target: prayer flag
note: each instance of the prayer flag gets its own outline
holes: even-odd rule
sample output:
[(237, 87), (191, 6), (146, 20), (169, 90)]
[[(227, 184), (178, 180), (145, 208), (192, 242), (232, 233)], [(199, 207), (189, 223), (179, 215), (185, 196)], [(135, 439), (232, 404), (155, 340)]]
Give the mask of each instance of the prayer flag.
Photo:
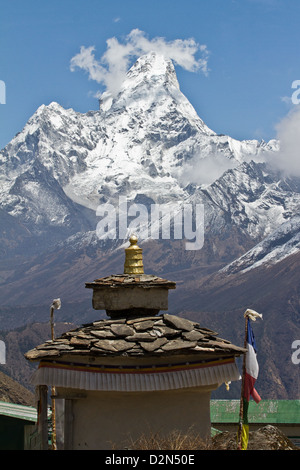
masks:
[(250, 399), (250, 394), (256, 403), (260, 403), (261, 398), (254, 387), (259, 372), (259, 368), (257, 360), (257, 352), (255, 340), (252, 328), (251, 327), (250, 320), (248, 317), (247, 336), (247, 343), (246, 350), (247, 348), (246, 359), (245, 376), (244, 393), (244, 397), (248, 402)]

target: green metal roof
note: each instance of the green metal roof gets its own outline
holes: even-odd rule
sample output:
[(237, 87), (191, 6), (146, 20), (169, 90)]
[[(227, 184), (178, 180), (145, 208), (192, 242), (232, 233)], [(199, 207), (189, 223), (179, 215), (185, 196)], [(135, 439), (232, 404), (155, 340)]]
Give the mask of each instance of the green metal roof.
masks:
[(0, 401), (0, 416), (6, 416), (19, 419), (33, 422), (37, 422), (37, 412), (36, 408), (28, 406), (6, 402)]
[[(249, 401), (248, 418), (249, 423), (288, 424), (300, 424), (300, 400), (262, 400), (257, 404), (252, 400)], [(211, 400), (211, 423), (238, 423), (239, 417), (240, 400), (227, 400)]]

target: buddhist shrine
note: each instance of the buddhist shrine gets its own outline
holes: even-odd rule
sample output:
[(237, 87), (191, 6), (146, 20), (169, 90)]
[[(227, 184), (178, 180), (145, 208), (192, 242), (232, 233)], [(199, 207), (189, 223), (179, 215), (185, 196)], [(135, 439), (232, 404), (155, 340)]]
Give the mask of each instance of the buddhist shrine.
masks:
[[(186, 433), (191, 429), (206, 440), (211, 434), (210, 413), (210, 402), (211, 392), (223, 384), (241, 378), (234, 359), (244, 353), (244, 349), (234, 345), (203, 324), (168, 313), (168, 291), (177, 288), (174, 282), (144, 272), (142, 250), (137, 243), (137, 237), (130, 238), (130, 245), (125, 250), (125, 259), (123, 273), (100, 278), (86, 284), (86, 288), (93, 290), (92, 302), (94, 309), (106, 311), (106, 317), (81, 326), (34, 348), (25, 355), (28, 360), (38, 362), (38, 367), (31, 381), (38, 388), (39, 404), (45, 403), (48, 387), (55, 387), (56, 425), (61, 431), (58, 441), (58, 449), (123, 449), (142, 434), (169, 433), (175, 429)], [(45, 404), (39, 408), (43, 424)], [(45, 436), (41, 423), (39, 431)], [(44, 436), (43, 449), (47, 447)]]

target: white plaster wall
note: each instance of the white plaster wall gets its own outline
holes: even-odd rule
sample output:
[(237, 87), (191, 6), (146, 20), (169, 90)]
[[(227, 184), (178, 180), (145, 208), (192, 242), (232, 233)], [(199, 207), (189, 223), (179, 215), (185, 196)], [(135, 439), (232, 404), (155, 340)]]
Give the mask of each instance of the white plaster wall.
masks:
[(73, 400), (73, 449), (94, 449), (124, 449), (130, 439), (136, 440), (141, 434), (152, 433), (167, 433), (175, 429), (184, 432), (192, 430), (206, 439), (210, 436), (210, 397), (211, 389), (202, 387), (177, 390), (153, 392), (87, 392), (86, 397)]

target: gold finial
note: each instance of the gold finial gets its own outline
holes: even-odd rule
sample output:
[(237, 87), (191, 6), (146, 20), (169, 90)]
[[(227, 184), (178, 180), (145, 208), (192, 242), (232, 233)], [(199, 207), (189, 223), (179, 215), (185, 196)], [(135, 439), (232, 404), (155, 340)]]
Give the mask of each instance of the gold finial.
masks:
[(144, 274), (143, 261), (142, 250), (137, 244), (138, 238), (133, 234), (130, 238), (130, 246), (125, 249), (125, 257), (124, 270), (124, 274)]

